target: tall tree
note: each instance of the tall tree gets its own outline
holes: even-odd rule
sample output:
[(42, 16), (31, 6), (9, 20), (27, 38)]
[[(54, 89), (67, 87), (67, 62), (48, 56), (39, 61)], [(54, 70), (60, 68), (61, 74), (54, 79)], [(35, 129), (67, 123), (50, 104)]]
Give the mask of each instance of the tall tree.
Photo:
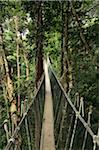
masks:
[(2, 24), (0, 27), (0, 36), (2, 48), (1, 51), (2, 57), (1, 55), (2, 61), (3, 62), (4, 62), (5, 73), (6, 75), (6, 80), (3, 81), (7, 81), (5, 83), (7, 91), (8, 99), (10, 103), (10, 109), (12, 124), (12, 135), (15, 128), (17, 125), (17, 113), (16, 115), (17, 109), (16, 104), (16, 100), (14, 96), (14, 91), (13, 82), (12, 82), (9, 70), (8, 62), (5, 54), (5, 47), (3, 37), (3, 32), (4, 34)]
[(62, 2), (62, 19), (63, 23), (62, 28), (62, 37), (61, 41), (62, 39), (61, 50), (61, 69), (62, 67), (61, 76), (61, 82), (63, 85), (66, 91), (66, 92), (70, 92), (69, 91), (71, 87), (72, 74), (71, 73), (71, 66), (70, 53), (70, 49), (68, 47), (68, 34), (69, 18), (69, 1), (65, 2)]
[(62, 26), (61, 33), (61, 77), (63, 74), (64, 69), (63, 71), (64, 67), (64, 65), (63, 61), (64, 55), (63, 45), (64, 41), (63, 43), (64, 35), (64, 10), (62, 9), (64, 9), (63, 5), (64, 7), (64, 2), (62, 0), (61, 5), (61, 15), (62, 21), (61, 22)]
[(16, 36), (16, 47), (17, 61), (17, 71), (18, 85), (18, 112), (20, 115), (20, 68), (19, 55), (19, 39), (20, 41), (19, 32), (19, 28), (18, 23), (19, 21), (18, 16), (15, 16), (14, 19), (15, 26)]
[[(43, 27), (42, 12), (42, 6), (43, 4), (41, 0), (40, 2), (36, 2), (37, 18), (37, 29), (36, 44), (36, 86), (38, 89), (38, 83), (40, 79), (43, 72)], [(36, 112), (35, 117), (35, 136), (36, 140), (34, 141), (36, 141), (35, 146), (36, 146), (36, 150), (38, 150), (40, 147), (40, 131), (41, 133), (40, 128), (41, 128), (40, 117), (39, 111), (38, 100), (36, 100), (35, 105), (35, 114)]]
[(43, 27), (42, 12), (42, 7), (43, 3), (40, 1), (41, 2), (36, 2), (37, 10), (37, 29), (36, 44), (36, 87), (37, 85), (37, 84), (39, 80), (40, 79), (43, 72)]
[(26, 66), (26, 80), (29, 80), (29, 64), (27, 56), (28, 56), (27, 52), (24, 51), (24, 58)]
[(79, 28), (80, 36), (81, 40), (84, 45), (85, 45), (86, 53), (89, 53), (90, 49), (88, 43), (87, 43), (83, 33), (82, 24), (81, 26), (80, 18), (76, 12), (76, 11), (73, 5), (73, 4), (72, 0), (70, 3), (73, 15), (75, 16), (75, 21), (76, 19), (78, 30)]

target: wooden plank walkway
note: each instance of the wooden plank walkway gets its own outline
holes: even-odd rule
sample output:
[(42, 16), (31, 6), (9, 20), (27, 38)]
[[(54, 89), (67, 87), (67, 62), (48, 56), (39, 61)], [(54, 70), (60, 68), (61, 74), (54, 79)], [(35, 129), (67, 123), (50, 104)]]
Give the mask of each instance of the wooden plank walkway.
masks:
[(44, 61), (44, 65), (45, 79), (45, 103), (44, 110), (43, 123), (42, 128), (41, 139), (40, 150), (55, 150), (55, 146), (54, 135), (54, 123), (53, 112), (53, 108), (52, 97), (51, 88), (49, 76), (48, 71), (48, 63), (47, 65), (48, 61), (47, 63), (45, 59)]

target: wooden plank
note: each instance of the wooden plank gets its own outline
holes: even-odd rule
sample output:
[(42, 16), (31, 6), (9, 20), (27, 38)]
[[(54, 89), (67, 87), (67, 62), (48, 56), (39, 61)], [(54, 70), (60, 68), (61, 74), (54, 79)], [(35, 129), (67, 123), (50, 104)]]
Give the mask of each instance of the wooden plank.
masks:
[(54, 133), (54, 125), (53, 112), (53, 108), (52, 97), (51, 88), (49, 76), (48, 71), (48, 65), (45, 59), (44, 61), (44, 65), (45, 81), (45, 99), (44, 114), (43, 119), (42, 132), (41, 137), (40, 150), (55, 150), (55, 146)]

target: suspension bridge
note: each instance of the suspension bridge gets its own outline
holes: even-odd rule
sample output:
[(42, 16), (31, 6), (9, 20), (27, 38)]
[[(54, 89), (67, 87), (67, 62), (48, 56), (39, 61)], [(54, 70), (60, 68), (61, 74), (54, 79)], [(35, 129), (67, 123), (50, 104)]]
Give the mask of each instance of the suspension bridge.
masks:
[(83, 98), (82, 97), (80, 98), (78, 93), (77, 93), (73, 96), (73, 100), (71, 99), (69, 95), (67, 95), (65, 91), (57, 77), (48, 59), (48, 61), (44, 60), (44, 73), (41, 78), (38, 89), (37, 90), (33, 99), (24, 113), (23, 111), (23, 116), (20, 122), (16, 128), (11, 138), (8, 139), (8, 142), (5, 148), (5, 150), (99, 150), (99, 131), (98, 126), (95, 127), (91, 126), (91, 121), (92, 115), (94, 112), (92, 110), (92, 106), (87, 106), (84, 102)]

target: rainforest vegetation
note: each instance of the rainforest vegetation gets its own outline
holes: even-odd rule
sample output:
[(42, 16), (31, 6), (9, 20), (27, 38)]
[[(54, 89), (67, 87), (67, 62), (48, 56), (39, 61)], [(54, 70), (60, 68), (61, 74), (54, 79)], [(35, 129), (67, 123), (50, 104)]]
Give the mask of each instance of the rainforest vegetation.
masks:
[[(9, 134), (11, 135), (14, 129), (17, 126), (16, 119), (18, 123), (21, 119), (22, 105), (25, 100), (29, 104), (31, 101), (39, 84), (39, 81), (43, 72), (43, 58), (49, 57), (54, 70), (65, 90), (69, 94), (71, 98), (78, 92), (80, 96), (84, 98), (85, 103), (91, 104), (93, 108), (97, 113), (94, 117), (94, 122), (99, 123), (99, 0), (84, 0), (72, 1), (74, 0), (66, 1), (43, 1), (13, 0), (9, 1), (5, 0), (0, 0), (0, 150), (4, 149), (4, 147), (7, 143), (6, 136), (3, 125), (6, 120), (9, 125)], [(16, 120), (13, 120), (12, 114), (15, 113)], [(15, 127), (10, 125), (13, 121)]]

